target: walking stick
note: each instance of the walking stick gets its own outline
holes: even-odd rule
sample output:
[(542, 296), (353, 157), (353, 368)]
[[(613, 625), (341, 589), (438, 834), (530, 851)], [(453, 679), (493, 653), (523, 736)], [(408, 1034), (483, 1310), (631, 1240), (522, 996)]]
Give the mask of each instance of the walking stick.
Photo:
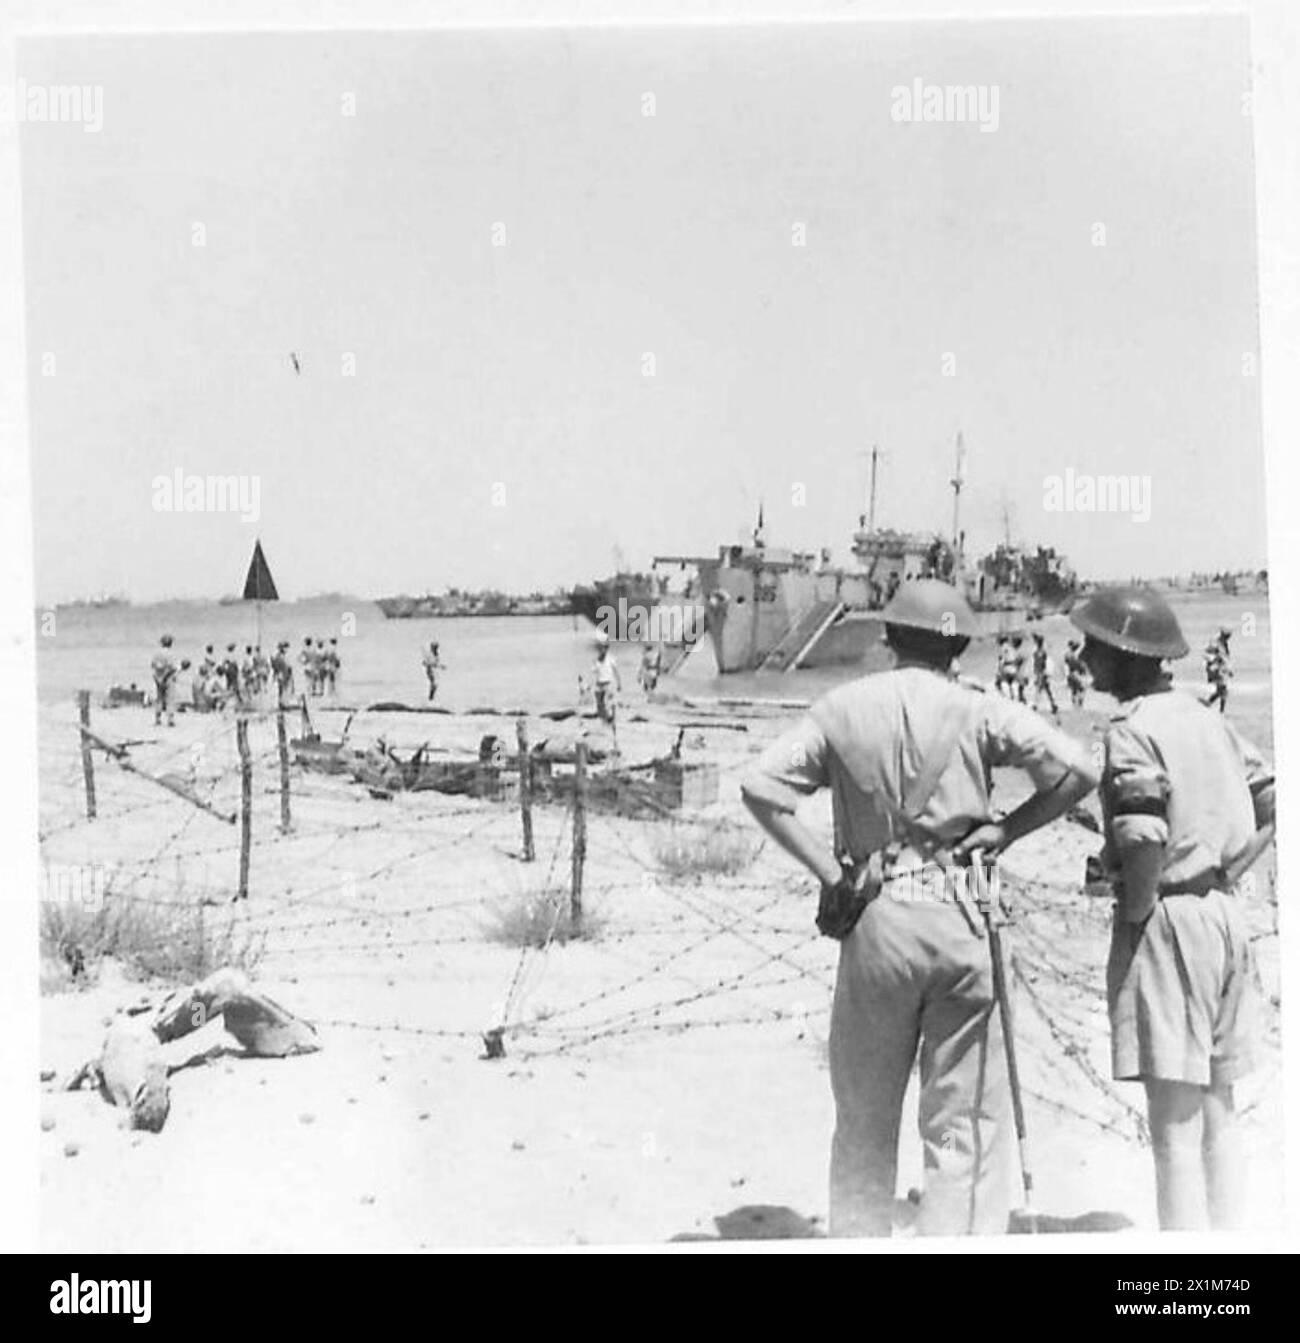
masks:
[(995, 995), (1003, 1034), (1025, 1205), (1027, 1228), (1031, 1235), (1038, 1232), (1037, 1216), (1033, 1209), (1033, 1180), (1030, 1162), (1027, 1130), (1018, 1068), (1011, 1006), (1007, 983), (1000, 929), (996, 919), (994, 906), (999, 902), (1000, 892), (990, 896), (987, 886), (983, 852), (977, 850), (971, 854), (971, 867), (982, 874), (985, 885), (980, 902), (989, 943)]

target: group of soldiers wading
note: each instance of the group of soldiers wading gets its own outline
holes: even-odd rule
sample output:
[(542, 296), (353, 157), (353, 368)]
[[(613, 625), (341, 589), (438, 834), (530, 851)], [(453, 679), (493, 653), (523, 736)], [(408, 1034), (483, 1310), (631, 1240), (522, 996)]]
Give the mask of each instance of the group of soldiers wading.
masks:
[[(1032, 635), (1032, 648), (1026, 648), (1023, 634), (1000, 634), (997, 639), (995, 687), (1000, 694), (1023, 704), (1029, 702), (1028, 688), (1033, 688), (1032, 704), (1035, 709), (1040, 708), (1044, 698), (1054, 718), (1059, 719), (1059, 710), (1053, 687), (1055, 667), (1043, 634), (1036, 632)], [(1088, 673), (1081, 654), (1081, 642), (1071, 639), (1063, 660), (1071, 703), (1076, 708), (1082, 708), (1088, 681)]]
[[(1032, 633), (1032, 647), (1026, 648), (1023, 634), (999, 634), (997, 640), (995, 687), (1000, 694), (1038, 709), (1045, 700), (1054, 718), (1059, 719), (1059, 711), (1053, 687), (1055, 668), (1043, 634)], [(1230, 629), (1223, 627), (1205, 648), (1204, 655), (1205, 676), (1211, 690), (1202, 702), (1226, 711), (1229, 679), (1234, 675), (1230, 658)], [(1082, 643), (1077, 639), (1070, 639), (1063, 659), (1067, 690), (1073, 707), (1083, 709), (1090, 676), (1082, 655)], [(1032, 685), (1032, 702), (1028, 693)]]
[[(218, 654), (214, 644), (208, 644), (194, 671), (191, 688), (191, 705), (198, 711), (216, 711), (229, 704), (246, 705), (256, 703), (273, 687), (281, 703), (295, 696), (295, 671), (289, 641), (282, 639), (269, 659), (259, 645), (245, 645), (242, 656), (236, 643), (227, 644), (224, 655)], [(316, 697), (335, 694), (341, 664), (336, 639), (305, 637), (297, 660), (302, 670), (306, 693)], [(174, 716), (179, 698), (178, 679), (193, 664), (187, 658), (177, 662), (172, 654), (173, 637), (164, 633), (151, 664), (154, 687), (155, 724), (174, 725)]]

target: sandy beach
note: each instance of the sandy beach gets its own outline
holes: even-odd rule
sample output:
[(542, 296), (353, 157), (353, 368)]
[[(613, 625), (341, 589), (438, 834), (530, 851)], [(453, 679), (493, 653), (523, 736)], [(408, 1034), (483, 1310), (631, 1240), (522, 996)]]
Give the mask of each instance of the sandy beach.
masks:
[[(684, 758), (717, 765), (718, 802), (674, 822), (590, 812), (583, 898), (590, 936), (522, 951), (492, 937), (502, 913), (570, 887), (570, 809), (556, 802), (535, 807), (536, 862), (523, 862), (518, 804), (425, 792), (379, 800), (344, 776), (292, 773), (292, 832), (281, 835), (274, 716), (253, 720), (254, 808), (249, 900), (235, 904), (237, 829), (97, 756), (98, 819), (85, 821), (74, 705), (44, 705), (41, 722), (43, 858), (51, 865), (97, 864), (111, 869), (109, 900), (201, 918), (213, 943), (249, 953), (255, 986), (318, 1028), (321, 1051), (287, 1059), (247, 1059), (217, 1021), (170, 1045), (172, 1112), (161, 1134), (132, 1132), (94, 1091), (59, 1088), (98, 1048), (113, 1016), (170, 988), (105, 957), (72, 983), (66, 963), (46, 962), (41, 1027), (43, 1097), (41, 1246), (48, 1250), (415, 1250), (456, 1245), (631, 1244), (716, 1234), (715, 1219), (754, 1204), (794, 1210), (812, 1231), (825, 1226), (827, 1153), (833, 1115), (824, 1049), (837, 946), (815, 934), (813, 885), (747, 824), (736, 786), (750, 758), (792, 720), (795, 709), (708, 709), (630, 696), (619, 736), (624, 764), (665, 754), (685, 721)], [(1121, 1214), (1140, 1230), (1155, 1228), (1154, 1193), (1139, 1088), (1110, 1082), (1104, 987), (1109, 907), (1080, 893), (1084, 858), (1100, 841), (1086, 826), (1067, 819), (1021, 843), (1005, 859), (1015, 920), (1009, 936), (1038, 1211), (1065, 1218), (1102, 1210)], [(1260, 1068), (1239, 1090), (1251, 1160), (1250, 1228), (1280, 1226), (1281, 1107), (1275, 891), (1270, 860), (1246, 896), (1268, 1012)], [(155, 729), (146, 709), (95, 710), (95, 728), (115, 740), (141, 740), (129, 757), (151, 773), (181, 772), (217, 810), (237, 811), (239, 787), (231, 716), (181, 714), (174, 729)], [(352, 733), (471, 756), (489, 731), (513, 744), (513, 719), (464, 713), (367, 715)], [(753, 847), (735, 875), (670, 877), (660, 858), (673, 825), (695, 834), (733, 825)], [(594, 748), (610, 744), (591, 720), (532, 720), (531, 737), (564, 749), (585, 729)], [(912, 1098), (908, 1099), (899, 1195), (921, 1183)], [(1087, 737), (1105, 717), (1094, 711), (1066, 713), (1068, 729)], [(484, 1032), (503, 1025), (505, 1058), (485, 1059)], [(996, 804), (1015, 805), (1017, 781), (997, 779)], [(337, 735), (341, 714), (317, 711), (323, 736)], [(828, 833), (829, 806), (811, 809)]]

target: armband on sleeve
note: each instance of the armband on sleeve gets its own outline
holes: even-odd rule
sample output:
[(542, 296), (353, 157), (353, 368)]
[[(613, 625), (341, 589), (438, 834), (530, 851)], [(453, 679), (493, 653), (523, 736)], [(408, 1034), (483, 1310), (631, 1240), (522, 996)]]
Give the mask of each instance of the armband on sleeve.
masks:
[(1162, 820), (1167, 819), (1168, 801), (1168, 788), (1166, 783), (1158, 778), (1145, 778), (1129, 776), (1115, 780), (1110, 790), (1111, 816), (1118, 820), (1122, 817), (1152, 817)]
[(1250, 785), (1250, 790), (1256, 827), (1261, 828), (1275, 821), (1275, 796), (1274, 781), (1272, 776)]

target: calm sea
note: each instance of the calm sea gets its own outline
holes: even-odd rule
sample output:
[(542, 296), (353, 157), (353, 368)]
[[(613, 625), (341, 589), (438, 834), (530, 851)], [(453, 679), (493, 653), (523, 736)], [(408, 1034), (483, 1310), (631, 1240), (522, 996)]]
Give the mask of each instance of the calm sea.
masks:
[[(427, 691), (420, 658), (430, 639), (438, 639), (445, 668), (438, 701), (456, 709), (488, 706), (534, 710), (574, 704), (579, 674), (589, 670), (594, 657), (594, 630), (580, 616), (388, 620), (369, 600), (323, 599), (262, 605), (260, 642), (268, 653), (279, 639), (289, 639), (295, 658), (304, 638), (337, 638), (342, 664), (338, 696), (351, 705), (390, 699), (420, 704)], [(82, 687), (99, 696), (112, 684), (151, 685), (149, 662), (162, 632), (173, 634), (175, 655), (198, 663), (208, 642), (221, 651), (232, 641), (241, 650), (256, 639), (259, 618), (252, 603), (180, 602), (105, 608), (68, 607), (56, 610), (53, 634), (42, 634), (41, 614), (37, 615), (38, 697), (42, 704), (69, 702)], [(1220, 625), (1231, 627), (1234, 668), (1230, 715), (1261, 747), (1272, 748), (1269, 608), (1266, 596), (1229, 597), (1213, 594), (1175, 597), (1174, 603), (1194, 654), (1177, 665), (1178, 680), (1190, 688), (1203, 688), (1200, 650)], [(719, 677), (706, 642), (664, 686), (686, 694), (810, 698), (854, 674), (850, 668)], [(1063, 617), (1053, 617), (1036, 626), (1045, 633), (1057, 666), (1072, 629)], [(987, 678), (992, 668), (991, 641), (983, 640), (963, 660), (963, 671)], [(615, 648), (626, 689), (634, 692), (639, 650), (632, 646)], [(182, 679), (182, 693), (188, 696), (188, 675)]]

